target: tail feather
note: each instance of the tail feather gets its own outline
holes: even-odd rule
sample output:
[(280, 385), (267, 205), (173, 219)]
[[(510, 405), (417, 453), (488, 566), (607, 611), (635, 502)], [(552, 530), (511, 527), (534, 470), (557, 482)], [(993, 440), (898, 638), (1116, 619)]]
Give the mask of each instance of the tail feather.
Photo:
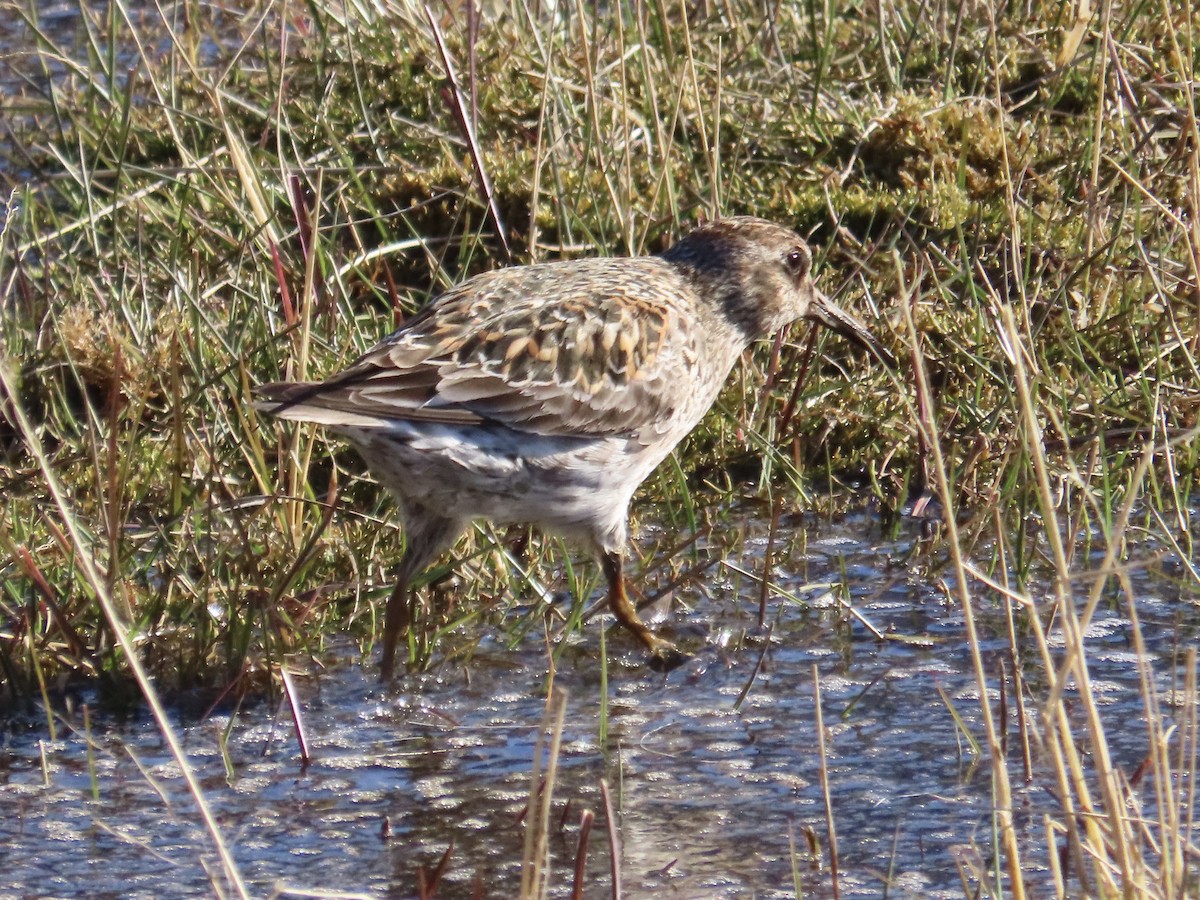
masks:
[(252, 389), (256, 399), (256, 403), (288, 403), (312, 394), (318, 383), (314, 382), (289, 382), (281, 381), (256, 386)]
[(253, 405), (256, 410), (287, 420), (311, 422), (334, 427), (387, 427), (387, 419), (358, 412), (342, 407), (328, 391), (328, 385), (322, 382), (275, 382), (258, 386), (253, 389), (255, 397)]

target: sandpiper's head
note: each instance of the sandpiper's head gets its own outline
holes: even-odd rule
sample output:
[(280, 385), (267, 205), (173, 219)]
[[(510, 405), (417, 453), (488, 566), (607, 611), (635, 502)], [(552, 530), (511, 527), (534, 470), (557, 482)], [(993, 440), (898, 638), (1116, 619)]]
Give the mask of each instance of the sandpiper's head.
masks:
[(801, 317), (818, 321), (870, 350), (887, 363), (892, 358), (862, 322), (838, 306), (815, 286), (812, 270), (812, 252), (806, 243), (792, 230), (756, 217), (733, 217), (702, 225), (662, 254), (665, 259), (685, 270), (696, 283), (698, 292), (711, 303), (745, 336), (747, 342), (763, 339)]

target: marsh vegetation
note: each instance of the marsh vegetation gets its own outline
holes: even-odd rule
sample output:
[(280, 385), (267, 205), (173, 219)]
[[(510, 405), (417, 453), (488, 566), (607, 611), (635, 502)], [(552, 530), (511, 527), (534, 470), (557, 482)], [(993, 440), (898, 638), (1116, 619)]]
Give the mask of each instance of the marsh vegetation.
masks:
[[(959, 868), (968, 893), (1179, 897), (1195, 894), (1196, 641), (1200, 576), (1195, 564), (1200, 380), (1200, 130), (1196, 122), (1197, 10), (1192, 4), (984, 3), (626, 3), (595, 13), (589, 5), (380, 3), (134, 6), (126, 2), (57, 8), (0, 0), (7, 48), (0, 60), (0, 186), (0, 699), (15, 721), (80, 730), (78, 697), (111, 715), (165, 698), (218, 704), (234, 734), (239, 700), (290, 697), (333, 651), (369, 664), (403, 533), (389, 522), (389, 502), (348, 447), (312, 428), (279, 428), (249, 407), (251, 384), (321, 376), (343, 365), (447, 286), (496, 265), (566, 257), (656, 252), (700, 218), (750, 212), (811, 235), (823, 287), (870, 325), (901, 362), (892, 372), (839, 341), (799, 329), (748, 355), (707, 420), (642, 489), (635, 565), (643, 598), (682, 602), (670, 615), (742, 670), (750, 698), (761, 665), (796, 629), (769, 625), (775, 616), (800, 616), (847, 657), (927, 639), (927, 609), (864, 638), (864, 586), (846, 571), (838, 603), (810, 606), (801, 581), (808, 535), (863, 509), (905, 579), (940, 597), (975, 694), (946, 695), (956, 747), (987, 771), (978, 853)], [(635, 648), (582, 619), (597, 580), (592, 566), (552, 539), (480, 529), (427, 578), (434, 620), (413, 678), (509, 679), (494, 642), (528, 663), (513, 688), (550, 702), (559, 668), (597, 697), (595, 752), (609, 758), (606, 666)], [(835, 803), (807, 814), (811, 845), (796, 837), (797, 886), (773, 884), (785, 894), (836, 892)], [(1101, 622), (1120, 622), (1130, 705), (1109, 713), (1093, 684)], [(223, 890), (246, 891), (233, 851), (210, 869)], [(1019, 830), (1019, 795), (1041, 790), (1054, 799)], [(537, 842), (523, 847), (528, 893), (540, 891)], [(588, 869), (588, 891), (607, 891), (613, 875)], [(885, 856), (864, 884), (890, 885)], [(395, 889), (416, 894), (416, 875), (404, 867)], [(1109, 751), (1135, 729), (1142, 750)], [(811, 779), (827, 750), (807, 745)], [(221, 825), (209, 815), (207, 838), (223, 845)], [(164, 735), (175, 720), (154, 706)]]

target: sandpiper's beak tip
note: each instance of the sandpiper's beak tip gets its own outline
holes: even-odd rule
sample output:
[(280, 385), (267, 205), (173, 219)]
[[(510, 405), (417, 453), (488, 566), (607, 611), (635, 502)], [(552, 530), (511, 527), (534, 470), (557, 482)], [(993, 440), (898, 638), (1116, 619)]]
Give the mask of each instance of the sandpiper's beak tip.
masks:
[(818, 291), (814, 293), (814, 298), (805, 315), (849, 339), (870, 352), (890, 368), (896, 368), (897, 362), (890, 352), (884, 347), (864, 323), (836, 304), (826, 295)]

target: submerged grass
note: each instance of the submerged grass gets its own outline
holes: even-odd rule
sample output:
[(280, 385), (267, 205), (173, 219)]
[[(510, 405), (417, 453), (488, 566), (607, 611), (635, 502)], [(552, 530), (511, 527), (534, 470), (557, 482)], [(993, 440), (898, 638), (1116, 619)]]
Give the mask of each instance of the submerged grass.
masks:
[[(0, 179), (7, 197), (0, 237), (0, 703), (23, 706), (86, 674), (121, 701), (139, 660), (161, 688), (227, 691), (273, 684), (285, 653), (320, 650), (325, 634), (349, 630), (369, 654), (379, 604), (404, 538), (388, 521), (388, 504), (352, 453), (317, 430), (264, 424), (246, 402), (252, 383), (319, 376), (345, 363), (445, 286), (498, 263), (659, 249), (698, 218), (746, 212), (789, 223), (820, 244), (822, 282), (869, 321), (905, 362), (890, 373), (825, 338), (799, 334), (749, 357), (712, 414), (642, 492), (664, 528), (641, 562), (667, 587), (704, 569), (679, 531), (700, 532), (745, 493), (830, 512), (869, 492), (888, 516), (936, 494), (943, 514), (942, 538), (913, 563), (936, 575), (945, 560), (970, 628), (976, 585), (991, 585), (1012, 644), (1012, 670), (1000, 681), (977, 660), (980, 698), (1011, 690), (1022, 709), (1020, 754), (1005, 745), (981, 703), (997, 806), (995, 861), (969, 876), (989, 893), (1022, 895), (1022, 873), (1036, 863), (1098, 895), (1180, 896), (1196, 886), (1188, 788), (1196, 750), (1194, 657), (1181, 696), (1184, 726), (1169, 735), (1148, 685), (1154, 801), (1146, 806), (1105, 762), (1103, 720), (1088, 703), (1085, 628), (1102, 590), (1120, 583), (1129, 533), (1139, 529), (1193, 560), (1200, 400), (1200, 132), (1196, 120), (1197, 10), (1189, 3), (976, 5), (959, 2), (622, 4), (602, 15), (580, 6), (439, 7), (432, 19), (413, 3), (136, 7), (122, 1), (43, 21), (38, 4), (0, 0), (0, 14), (22, 23), (22, 45), (0, 62)], [(518, 641), (529, 630), (555, 635), (536, 573), (564, 567), (572, 588), (588, 584), (553, 543), (535, 536), (523, 555), (507, 549), (520, 535), (478, 534), (449, 591), (435, 587), (451, 566), (427, 573), (444, 616), (413, 656), (470, 657), (473, 619)], [(1011, 786), (1034, 762), (1051, 774), (1065, 814), (1045, 823), (1046, 847), (1024, 848), (1013, 836)], [(528, 611), (506, 615), (515, 598), (534, 597)], [(1061, 629), (1066, 646), (1050, 650), (1046, 630)], [(1049, 571), (1052, 599), (1032, 600)], [(1068, 713), (1066, 685), (1084, 711)]]

